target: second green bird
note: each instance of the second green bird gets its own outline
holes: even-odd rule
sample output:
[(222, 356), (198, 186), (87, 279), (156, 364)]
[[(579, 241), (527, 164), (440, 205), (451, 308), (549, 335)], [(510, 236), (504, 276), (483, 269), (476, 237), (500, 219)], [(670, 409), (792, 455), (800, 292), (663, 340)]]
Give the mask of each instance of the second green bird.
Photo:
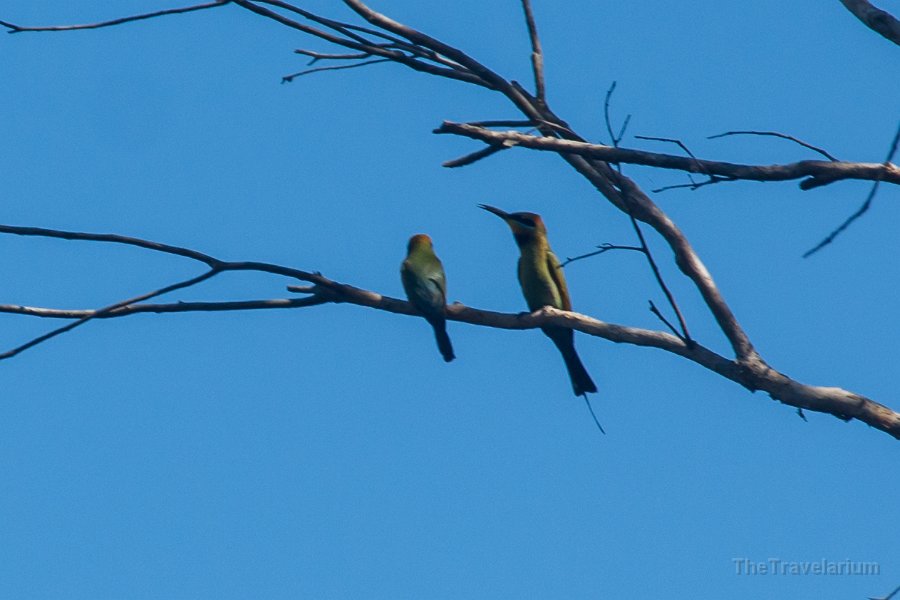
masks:
[(435, 253), (431, 238), (424, 234), (416, 234), (411, 237), (408, 244), (408, 255), (401, 265), (401, 279), (408, 300), (418, 309), (433, 328), (439, 351), (446, 362), (452, 361), (455, 357), (451, 342), (446, 330), (446, 278), (442, 264)]
[[(524, 212), (508, 213), (492, 206), (481, 204), (481, 208), (502, 218), (510, 227), (520, 251), (518, 266), (518, 279), (529, 310), (534, 311), (546, 306), (568, 311), (572, 309), (566, 283), (559, 260), (552, 251), (547, 240), (547, 230), (539, 214)], [(574, 333), (572, 329), (548, 326), (541, 330), (551, 339), (562, 354), (575, 395), (580, 396), (597, 392), (597, 388), (580, 359), (574, 347)]]

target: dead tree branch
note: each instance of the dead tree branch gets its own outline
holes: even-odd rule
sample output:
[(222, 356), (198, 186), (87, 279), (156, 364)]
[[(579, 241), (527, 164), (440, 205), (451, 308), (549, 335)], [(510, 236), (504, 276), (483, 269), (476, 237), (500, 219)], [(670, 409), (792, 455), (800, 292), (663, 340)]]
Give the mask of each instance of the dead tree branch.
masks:
[[(0, 304), (0, 313), (57, 319), (75, 319), (71, 323), (0, 355), (1, 361), (94, 319), (114, 319), (142, 313), (171, 313), (301, 308), (327, 303), (347, 303), (401, 315), (419, 315), (408, 302), (331, 280), (321, 274), (274, 264), (251, 261), (232, 262), (219, 259), (195, 250), (116, 234), (99, 234), (2, 225), (0, 232), (19, 235), (121, 244), (191, 259), (209, 266), (209, 270), (199, 276), (98, 309), (90, 310), (57, 309)], [(811, 386), (801, 384), (761, 363), (754, 365), (728, 359), (697, 343), (687, 343), (678, 336), (663, 332), (608, 323), (584, 315), (546, 307), (529, 314), (511, 314), (482, 310), (456, 303), (447, 307), (447, 319), (469, 324), (504, 329), (532, 329), (550, 325), (570, 328), (614, 342), (655, 348), (681, 356), (742, 385), (752, 391), (765, 391), (775, 400), (797, 408), (830, 414), (844, 420), (857, 419), (900, 439), (900, 414), (874, 401), (838, 388)], [(145, 300), (196, 285), (226, 271), (257, 271), (280, 275), (312, 283), (299, 290), (310, 295), (305, 298), (215, 302), (179, 302), (167, 304), (143, 304)]]
[(306, 64), (311, 65), (321, 60), (358, 60), (370, 58), (371, 54), (365, 52), (357, 53), (324, 53), (303, 49), (295, 49), (293, 53), (304, 55), (309, 57), (312, 59)]
[(645, 248), (637, 246), (616, 245), (608, 243), (597, 245), (598, 250), (573, 257), (567, 257), (566, 260), (561, 263), (560, 267), (565, 267), (573, 262), (600, 255), (612, 250), (624, 250), (635, 251), (643, 253)]
[[(833, 231), (814, 247), (803, 254), (803, 258), (807, 258), (831, 243), (855, 221), (866, 213), (870, 208), (881, 183), (881, 179), (877, 179), (870, 190), (866, 198), (860, 207)], [(884, 164), (886, 167), (891, 165), (891, 162), (896, 154), (900, 143), (900, 124), (898, 124), (898, 128), (890, 147)]]
[[(642, 251), (647, 259), (654, 277), (674, 312), (679, 323), (681, 333), (677, 334), (685, 343), (690, 344), (694, 343), (691, 337), (683, 314), (667, 284), (665, 282), (659, 268), (647, 243), (639, 224), (635, 218), (631, 216), (630, 220), (641, 245)], [(658, 317), (674, 331), (674, 329), (662, 315), (658, 311), (651, 301), (650, 303), (651, 309)]]
[(619, 144), (624, 137), (626, 131), (631, 119), (631, 114), (627, 115), (617, 135), (613, 130), (610, 112), (611, 99), (617, 85), (617, 81), (613, 81), (606, 93), (604, 103), (604, 119), (607, 130), (610, 137), (611, 145), (619, 148)]
[(900, 185), (900, 167), (890, 162), (882, 163), (862, 163), (839, 161), (808, 160), (780, 165), (750, 165), (700, 159), (575, 141), (529, 135), (514, 131), (495, 131), (460, 123), (445, 121), (434, 133), (459, 135), (494, 145), (517, 146), (563, 154), (576, 155), (608, 162), (631, 164), (719, 176), (733, 180), (764, 181), (781, 181), (804, 179), (800, 184), (801, 189), (807, 190), (841, 180), (856, 180), (879, 181)]
[(716, 139), (729, 136), (742, 135), (751, 135), (776, 137), (792, 141), (801, 146), (814, 151), (832, 161), (837, 161), (839, 160), (823, 149), (810, 144), (792, 136), (778, 132), (769, 131), (741, 130), (739, 131), (730, 131), (719, 134), (708, 136), (707, 139)]
[[(689, 156), (696, 161), (697, 159), (691, 150), (680, 140), (672, 138), (635, 135), (635, 139), (651, 141), (656, 141), (674, 144), (678, 146)], [(722, 179), (713, 176), (709, 176), (708, 180), (699, 185), (693, 178), (689, 172), (688, 177), (690, 184), (683, 184), (676, 186), (669, 186), (669, 189), (677, 187), (689, 187), (693, 190), (698, 188), (702, 185), (722, 181)], [(698, 167), (702, 172), (702, 167)], [(656, 192), (661, 190), (652, 190)]]
[(546, 94), (544, 77), (543, 54), (530, 0), (522, 0), (522, 4), (532, 49), (531, 58), (535, 84), (535, 93), (537, 100), (543, 104), (546, 104)]
[(66, 31), (97, 29), (107, 27), (174, 14), (182, 14), (227, 5), (231, 0), (217, 0), (212, 2), (185, 7), (162, 10), (89, 24), (74, 25), (33, 27), (21, 26), (6, 21), (0, 20), (0, 26), (8, 28), (8, 33)]
[(381, 59), (376, 59), (344, 65), (337, 65), (311, 68), (288, 75), (282, 77), (282, 83), (289, 83), (298, 77), (320, 72), (343, 70), (357, 68), (379, 63), (390, 62), (390, 59), (383, 58)]
[[(11, 358), (26, 350), (66, 332), (70, 331), (96, 318), (102, 318), (110, 315), (118, 309), (131, 305), (174, 291), (187, 288), (200, 283), (218, 274), (216, 269), (211, 269), (202, 275), (180, 282), (165, 287), (157, 290), (124, 300), (100, 309), (85, 312), (77, 321), (51, 331), (35, 338), (6, 352), (0, 353), (0, 360)], [(31, 313), (37, 315), (36, 311)]]
[(896, 44), (900, 46), (900, 22), (891, 14), (876, 7), (866, 0), (841, 0), (842, 4), (865, 25), (877, 33)]

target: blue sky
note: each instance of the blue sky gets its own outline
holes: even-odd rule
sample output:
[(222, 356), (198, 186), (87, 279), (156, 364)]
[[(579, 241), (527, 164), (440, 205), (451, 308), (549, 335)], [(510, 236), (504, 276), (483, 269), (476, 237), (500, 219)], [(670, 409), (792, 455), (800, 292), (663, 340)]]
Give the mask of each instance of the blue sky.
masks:
[[(592, 400), (609, 435), (599, 436), (581, 401), (572, 397), (559, 356), (539, 331), (503, 331), (449, 323), (458, 360), (443, 364), (425, 322), (347, 305), (302, 310), (134, 317), (90, 324), (0, 365), (4, 391), (0, 410), (0, 596), (12, 598), (568, 598), (685, 596), (855, 598), (885, 594), (899, 584), (897, 445), (891, 437), (862, 425), (813, 413), (803, 422), (792, 410), (667, 354), (577, 335), (575, 344), (601, 390)], [(516, 248), (504, 225), (475, 206), (479, 203), (542, 213), (559, 256), (576, 256), (603, 242), (634, 243), (629, 223), (555, 156), (513, 149), (461, 170), (442, 169), (440, 163), (478, 148), (472, 141), (430, 134), (441, 121), (516, 117), (502, 101), (477, 89), (384, 65), (278, 82), (306, 64), (293, 48), (330, 49), (233, 7), (90, 32), (1, 36), (3, 223), (132, 235), (194, 248), (228, 260), (270, 260), (389, 295), (402, 296), (398, 270), (410, 234), (427, 231), (446, 267), (450, 299), (493, 311), (524, 311), (515, 276)], [(626, 145), (668, 151), (674, 148), (633, 139), (633, 134), (680, 138), (699, 156), (743, 162), (785, 162), (812, 157), (794, 144), (764, 138), (705, 139), (733, 128), (777, 130), (808, 140), (847, 160), (882, 161), (898, 121), (898, 50), (833, 2), (554, 3), (534, 0), (544, 47), (551, 106), (585, 136), (604, 141), (603, 95), (615, 80), (614, 115), (633, 114)], [(860, 205), (869, 185), (847, 182), (804, 193), (794, 184), (735, 183), (653, 196), (690, 237), (758, 349), (773, 366), (806, 383), (846, 387), (897, 408), (896, 337), (900, 327), (898, 192), (883, 188), (871, 212), (825, 252), (805, 261), (799, 256)], [(0, 236), (1, 303), (78, 308), (101, 306), (201, 272), (188, 261), (123, 247)], [(457, 2), (451, 7), (397, 0), (372, 6), (457, 45), (508, 77), (530, 82), (527, 41), (517, 2)], [(639, 256), (613, 252), (567, 269), (574, 309), (611, 322), (656, 328), (646, 300), (663, 301)], [(150, 1), (0, 3), (0, 18), (25, 24), (84, 22), (174, 5)], [(284, 279), (231, 273), (170, 300), (284, 297)], [(799, 562), (879, 562), (879, 575), (738, 575), (735, 560)], [(717, 351), (728, 350), (694, 291), (678, 278), (663, 246), (651, 240), (696, 338)], [(6, 349), (56, 324), (4, 314), (0, 338)], [(647, 190), (686, 180), (680, 173), (625, 169)], [(335, 2), (308, 3), (336, 17), (349, 17)]]

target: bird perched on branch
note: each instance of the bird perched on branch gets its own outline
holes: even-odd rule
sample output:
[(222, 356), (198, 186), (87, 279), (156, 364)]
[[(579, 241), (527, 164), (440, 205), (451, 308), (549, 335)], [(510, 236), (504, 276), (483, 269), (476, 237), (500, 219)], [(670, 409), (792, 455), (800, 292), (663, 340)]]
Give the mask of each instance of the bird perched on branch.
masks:
[[(546, 227), (540, 215), (527, 212), (508, 213), (495, 207), (481, 204), (481, 208), (502, 218), (510, 228), (520, 251), (518, 266), (518, 279), (528, 307), (532, 311), (548, 306), (571, 312), (571, 303), (564, 275), (559, 261), (549, 246)], [(598, 427), (603, 431), (588, 401), (586, 394), (597, 392), (597, 388), (580, 359), (574, 347), (574, 333), (572, 329), (552, 326), (540, 328), (553, 342), (562, 354), (575, 395), (584, 397)]]
[(408, 300), (418, 309), (433, 328), (439, 351), (446, 362), (452, 361), (455, 357), (451, 342), (446, 330), (446, 278), (442, 264), (435, 253), (431, 238), (425, 234), (416, 234), (411, 237), (408, 243), (408, 255), (401, 265), (401, 279)]

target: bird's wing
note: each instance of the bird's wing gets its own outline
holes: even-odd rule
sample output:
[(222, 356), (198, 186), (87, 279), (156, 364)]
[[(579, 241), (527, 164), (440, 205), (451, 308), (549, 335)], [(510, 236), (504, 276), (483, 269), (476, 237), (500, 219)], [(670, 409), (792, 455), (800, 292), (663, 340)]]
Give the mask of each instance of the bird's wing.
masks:
[(433, 295), (438, 296), (441, 304), (446, 304), (446, 285), (444, 277), (429, 277), (429, 282), (433, 287)]
[(415, 287), (415, 282), (416, 278), (409, 260), (404, 260), (401, 266), (400, 272), (401, 274), (401, 280), (404, 290), (408, 298), (411, 296)]
[(441, 300), (441, 304), (446, 304), (446, 276), (440, 261), (438, 259), (437, 264), (438, 268), (434, 273), (429, 276), (429, 280), (432, 282), (439, 292)]
[(443, 314), (444, 306), (446, 302), (445, 285), (445, 279), (443, 273), (436, 273), (425, 275), (417, 271), (415, 267), (405, 262), (401, 270), (401, 277), (404, 289), (409, 300), (421, 311), (427, 315), (434, 315)]
[(558, 290), (563, 310), (572, 311), (571, 303), (561, 263), (553, 252), (549, 250), (547, 252), (547, 267), (551, 277)]

